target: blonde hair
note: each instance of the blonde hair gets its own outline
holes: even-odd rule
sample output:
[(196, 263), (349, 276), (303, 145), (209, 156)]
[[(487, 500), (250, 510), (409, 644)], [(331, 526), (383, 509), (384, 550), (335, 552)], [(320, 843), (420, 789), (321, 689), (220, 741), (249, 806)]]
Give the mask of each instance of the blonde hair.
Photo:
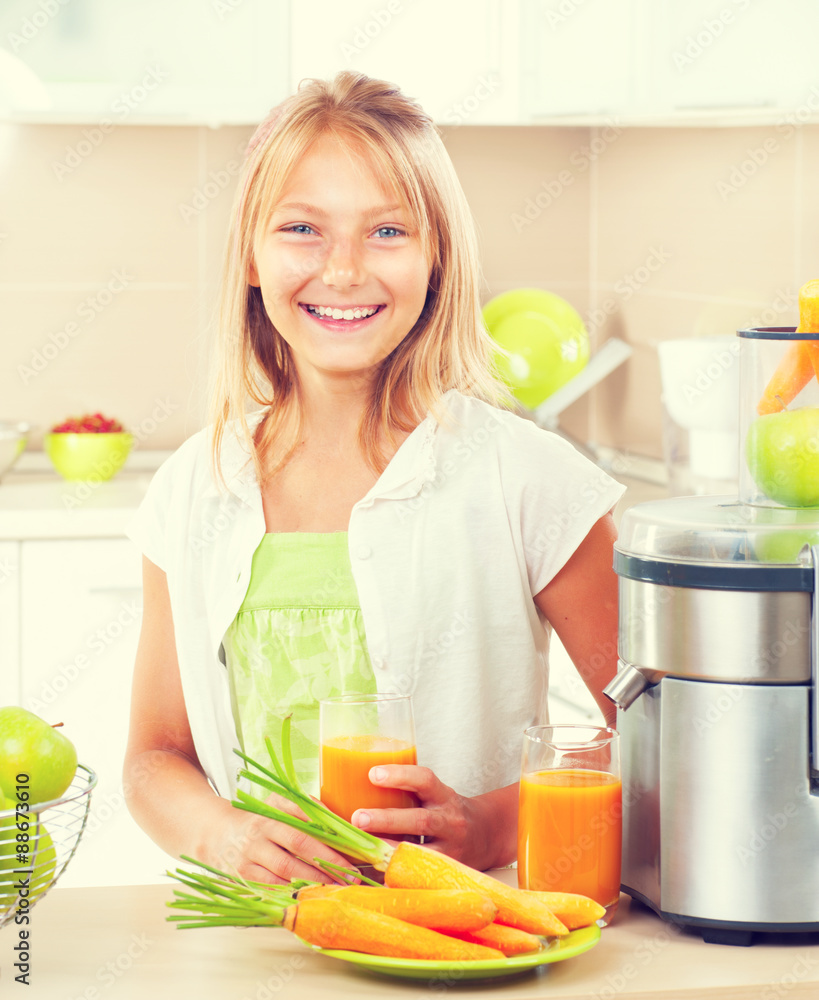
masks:
[[(270, 113), (250, 140), (233, 210), (233, 220), (225, 259), (219, 315), (217, 364), (211, 397), (214, 468), (221, 479), (219, 456), (227, 424), (233, 420), (253, 459), (260, 482), (284, 465), (300, 439), (302, 415), (298, 379), (290, 350), (267, 316), (259, 288), (248, 283), (256, 237), (279, 198), (294, 167), (318, 138), (328, 133), (370, 160), (379, 176), (392, 183), (411, 216), (432, 267), (425, 305), (412, 330), (379, 366), (359, 429), (359, 441), (368, 464), (379, 473), (387, 463), (382, 440), (393, 441), (392, 430), (411, 431), (437, 404), (450, 388), (497, 404), (508, 404), (508, 393), (492, 369), (493, 344), (483, 325), (479, 297), (480, 272), (476, 236), (471, 214), (451, 162), (433, 122), (419, 105), (388, 83), (345, 70), (330, 81), (309, 80)], [(247, 411), (250, 401), (269, 408), (253, 434), (250, 430)]]

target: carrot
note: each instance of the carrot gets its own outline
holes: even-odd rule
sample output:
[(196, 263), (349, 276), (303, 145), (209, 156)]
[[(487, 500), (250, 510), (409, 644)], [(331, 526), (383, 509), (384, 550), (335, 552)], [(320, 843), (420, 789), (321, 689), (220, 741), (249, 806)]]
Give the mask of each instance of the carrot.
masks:
[(447, 933), (474, 931), (486, 926), (494, 920), (498, 909), (486, 895), (470, 890), (465, 891), (442, 889), (396, 889), (355, 885), (343, 887), (323, 886), (309, 887), (299, 890), (296, 898), (301, 902), (310, 899), (330, 897), (395, 917), (413, 924)]
[[(819, 334), (819, 280), (812, 280), (803, 285), (799, 293), (800, 322), (796, 332)], [(819, 341), (804, 341), (805, 347), (812, 364), (815, 376), (819, 379)]]
[(456, 938), (425, 927), (418, 926), (388, 915), (354, 905), (333, 895), (323, 899), (309, 899), (289, 907), (285, 913), (283, 926), (294, 933), (303, 941), (323, 948), (349, 950), (375, 955), (415, 959), (432, 959), (444, 961), (474, 961), (504, 958), (503, 953), (498, 949)]
[(339, 892), (345, 886), (339, 885), (316, 884), (304, 887), (298, 890), (295, 895), (297, 900), (301, 902), (309, 899), (326, 898)]
[(200, 862), (193, 862), (208, 870), (209, 876), (177, 869), (175, 873), (167, 873), (182, 883), (188, 891), (175, 890), (176, 901), (167, 903), (169, 907), (197, 912), (198, 917), (170, 916), (180, 929), (230, 925), (285, 927), (307, 943), (324, 948), (341, 949), (394, 957), (459, 961), (472, 961), (503, 958), (503, 953), (498, 949), (453, 937), (351, 903), (333, 894), (326, 897), (294, 901), (289, 888), (245, 882)]
[(410, 842), (402, 842), (397, 845), (385, 872), (385, 885), (392, 887), (429, 889), (440, 888), (474, 889), (487, 895), (497, 906), (496, 922), (517, 928), (533, 934), (552, 936), (563, 936), (569, 931), (545, 903), (523, 890), (508, 886), (486, 874), (475, 870), (441, 853)]
[(788, 346), (757, 404), (757, 413), (763, 415), (778, 412), (787, 407), (815, 374), (811, 356), (806, 341), (794, 341)]
[(589, 897), (581, 894), (533, 890), (529, 890), (545, 903), (570, 931), (582, 927), (589, 926), (605, 915), (605, 907)]
[[(762, 415), (781, 411), (786, 408), (813, 377), (819, 378), (819, 342), (805, 341), (795, 341), (788, 346), (757, 405), (757, 414)], [(797, 333), (819, 333), (819, 280), (812, 280), (803, 285), (799, 292), (799, 324), (796, 329)]]
[(455, 935), (462, 940), (495, 948), (499, 950), (507, 957), (541, 950), (544, 945), (543, 940), (539, 937), (516, 928), (494, 922), (476, 931), (459, 933)]
[(809, 281), (803, 285), (799, 292), (799, 301), (800, 321), (796, 332), (813, 333), (819, 333), (819, 279)]
[(545, 904), (526, 891), (510, 887), (443, 854), (405, 840), (394, 847), (383, 840), (355, 827), (304, 792), (295, 774), (290, 747), (290, 717), (285, 717), (282, 729), (282, 763), (278, 758), (270, 740), (266, 741), (273, 772), (238, 750), (234, 753), (256, 770), (240, 769), (239, 778), (246, 778), (270, 792), (279, 794), (300, 807), (307, 819), (298, 818), (239, 788), (233, 806), (277, 820), (303, 832), (349, 857), (364, 861), (385, 874), (385, 884), (391, 888), (468, 889), (487, 895), (498, 908), (497, 922), (539, 935), (562, 936), (568, 934), (568, 929)]

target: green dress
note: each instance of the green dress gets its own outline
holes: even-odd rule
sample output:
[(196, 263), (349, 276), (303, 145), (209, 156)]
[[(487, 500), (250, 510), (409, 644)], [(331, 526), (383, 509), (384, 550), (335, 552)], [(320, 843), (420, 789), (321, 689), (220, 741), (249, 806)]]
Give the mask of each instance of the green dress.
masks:
[[(244, 599), (223, 640), (230, 683), (231, 704), (241, 749), (267, 767), (269, 758), (264, 739), (268, 735), (279, 753), (282, 718), (292, 712), (291, 742), (296, 773), (309, 793), (318, 796), (319, 699), (350, 693), (373, 693), (377, 689), (367, 649), (361, 610), (349, 560), (347, 533), (266, 533), (253, 556), (249, 586)], [(259, 788), (242, 783), (258, 794)]]

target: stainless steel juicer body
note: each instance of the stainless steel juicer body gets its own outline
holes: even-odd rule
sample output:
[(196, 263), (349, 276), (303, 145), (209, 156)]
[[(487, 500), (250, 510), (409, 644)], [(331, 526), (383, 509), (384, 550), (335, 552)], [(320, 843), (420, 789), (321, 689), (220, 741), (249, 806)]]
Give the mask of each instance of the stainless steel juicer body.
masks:
[[(814, 712), (817, 626), (813, 610), (819, 548), (809, 548), (819, 526), (780, 524), (777, 515), (748, 513), (732, 498), (699, 497), (642, 505), (625, 514), (614, 557), (620, 590), (620, 672), (605, 691), (619, 706), (623, 780), (623, 889), (676, 923), (699, 928), (706, 940), (748, 944), (754, 931), (819, 930), (819, 795), (815, 794)], [(765, 561), (782, 553), (782, 531), (796, 557), (791, 564)]]

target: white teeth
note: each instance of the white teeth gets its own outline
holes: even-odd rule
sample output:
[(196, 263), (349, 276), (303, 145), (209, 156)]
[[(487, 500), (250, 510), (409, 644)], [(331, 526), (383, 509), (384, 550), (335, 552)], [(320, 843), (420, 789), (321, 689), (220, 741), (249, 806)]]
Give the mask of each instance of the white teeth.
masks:
[(378, 311), (378, 307), (360, 308), (348, 308), (343, 310), (339, 308), (307, 305), (306, 309), (315, 315), (331, 318), (335, 320), (348, 320), (366, 318), (374, 314)]

